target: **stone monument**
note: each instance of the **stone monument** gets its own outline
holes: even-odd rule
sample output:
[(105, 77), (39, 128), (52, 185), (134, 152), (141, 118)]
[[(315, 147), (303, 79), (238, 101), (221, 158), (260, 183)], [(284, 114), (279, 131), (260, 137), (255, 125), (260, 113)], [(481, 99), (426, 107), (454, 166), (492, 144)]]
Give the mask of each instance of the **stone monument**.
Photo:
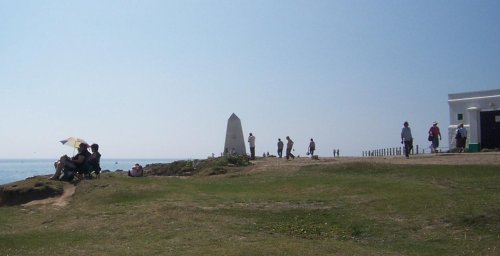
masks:
[(245, 143), (243, 135), (242, 127), (240, 119), (233, 113), (228, 120), (227, 126), (225, 143), (224, 150), (224, 155), (231, 154), (242, 155), (246, 155), (246, 150)]

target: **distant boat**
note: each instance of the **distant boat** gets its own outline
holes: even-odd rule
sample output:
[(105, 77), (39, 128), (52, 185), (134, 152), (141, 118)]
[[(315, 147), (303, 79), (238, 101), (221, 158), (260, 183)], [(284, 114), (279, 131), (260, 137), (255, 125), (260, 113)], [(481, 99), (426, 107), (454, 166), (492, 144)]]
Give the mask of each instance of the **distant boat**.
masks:
[(118, 162), (115, 162), (115, 164), (118, 164)]

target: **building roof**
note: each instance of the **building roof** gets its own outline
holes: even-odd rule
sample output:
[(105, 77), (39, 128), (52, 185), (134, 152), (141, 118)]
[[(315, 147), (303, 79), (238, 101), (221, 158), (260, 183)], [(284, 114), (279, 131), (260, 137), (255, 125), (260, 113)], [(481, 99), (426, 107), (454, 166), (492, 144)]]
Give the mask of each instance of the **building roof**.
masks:
[(500, 89), (494, 89), (496, 90), (477, 91), (460, 93), (448, 94), (448, 101), (462, 100), (466, 100), (479, 99), (485, 98), (500, 97)]

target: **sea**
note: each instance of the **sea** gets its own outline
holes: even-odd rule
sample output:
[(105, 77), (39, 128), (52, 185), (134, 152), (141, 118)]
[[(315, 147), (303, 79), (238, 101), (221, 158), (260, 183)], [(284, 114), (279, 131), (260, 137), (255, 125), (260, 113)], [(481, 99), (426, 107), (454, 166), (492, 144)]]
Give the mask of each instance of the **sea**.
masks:
[[(34, 176), (47, 175), (53, 174), (55, 170), (54, 167), (54, 159), (0, 159), (0, 185), (2, 185), (21, 180)], [(170, 163), (181, 159), (101, 159), (100, 165), (102, 170), (107, 170), (114, 171), (118, 170), (129, 171), (134, 164), (138, 163), (143, 166), (154, 163)]]

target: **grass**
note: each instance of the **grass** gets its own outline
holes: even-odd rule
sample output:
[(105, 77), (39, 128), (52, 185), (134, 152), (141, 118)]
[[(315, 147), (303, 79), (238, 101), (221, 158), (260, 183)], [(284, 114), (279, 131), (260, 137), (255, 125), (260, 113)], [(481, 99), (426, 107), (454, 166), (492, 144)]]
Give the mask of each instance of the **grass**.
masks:
[(102, 179), (81, 182), (69, 204), (62, 209), (51, 205), (26, 207), (18, 206), (0, 208), (0, 255), (243, 255), (498, 255), (500, 251), (500, 172), (497, 166), (409, 166), (366, 164), (346, 164), (348, 165), (309, 166), (298, 169), (278, 169), (251, 173), (243, 172), (220, 176), (180, 178), (155, 177), (131, 178), (114, 174), (103, 175)]

